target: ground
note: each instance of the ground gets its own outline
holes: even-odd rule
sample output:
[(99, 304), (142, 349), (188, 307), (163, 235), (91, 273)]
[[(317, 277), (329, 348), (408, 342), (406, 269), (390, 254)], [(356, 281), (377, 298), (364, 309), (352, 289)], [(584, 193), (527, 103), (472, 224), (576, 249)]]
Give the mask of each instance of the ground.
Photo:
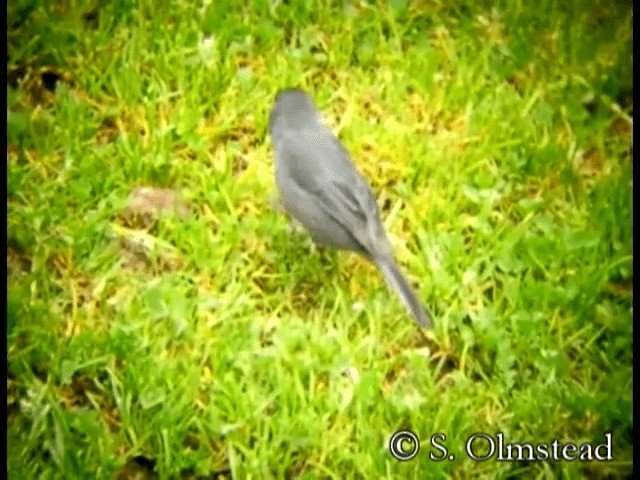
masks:
[[(625, 478), (630, 475), (632, 452), (632, 2), (532, 2), (355, 2), (81, 1), (54, 2), (15, 1), (8, 5), (7, 116), (7, 337), (8, 477), (13, 478), (514, 478)], [(319, 250), (278, 210), (267, 118), (277, 91), (294, 85), (307, 90), (370, 183), (399, 263), (436, 319), (433, 331), (419, 329), (368, 261), (348, 253)], [(465, 451), (466, 440), (479, 431), (512, 443), (602, 443), (611, 432), (612, 461), (474, 461)], [(422, 445), (414, 460), (395, 461), (387, 446), (393, 433), (404, 428), (414, 432)], [(436, 433), (454, 457), (436, 461), (439, 452), (429, 441)]]

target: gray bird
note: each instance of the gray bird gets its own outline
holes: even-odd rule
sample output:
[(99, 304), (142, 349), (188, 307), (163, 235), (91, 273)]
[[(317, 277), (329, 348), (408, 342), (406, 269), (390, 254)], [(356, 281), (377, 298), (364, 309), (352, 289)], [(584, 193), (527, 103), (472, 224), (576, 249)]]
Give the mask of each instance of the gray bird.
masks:
[(309, 96), (299, 89), (285, 89), (277, 95), (269, 120), (269, 129), (274, 147), (275, 161), (275, 176), (284, 209), (309, 231), (315, 244), (319, 246), (353, 251), (371, 260), (381, 271), (389, 288), (395, 291), (409, 312), (422, 327), (429, 327), (433, 324), (431, 314), (425, 309), (400, 271), (393, 257), (390, 244), (382, 226), (376, 201), (367, 183), (354, 166), (347, 152), (332, 132), (321, 124), (320, 114)]

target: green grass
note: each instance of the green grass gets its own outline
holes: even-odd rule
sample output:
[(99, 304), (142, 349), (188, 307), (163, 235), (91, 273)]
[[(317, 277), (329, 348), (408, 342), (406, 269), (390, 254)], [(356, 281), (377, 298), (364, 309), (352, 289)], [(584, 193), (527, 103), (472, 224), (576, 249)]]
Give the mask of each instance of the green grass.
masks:
[[(175, 2), (10, 2), (8, 9), (7, 218), (8, 478), (127, 478), (123, 467), (144, 456), (160, 478), (482, 478), (624, 478), (630, 475), (632, 451), (632, 147), (631, 2), (411, 2), (397, 0), (384, 7), (361, 2)], [(308, 235), (290, 230), (288, 218), (274, 208), (273, 157), (266, 126), (276, 91), (296, 85), (308, 90), (371, 184), (399, 261), (437, 320), (433, 332), (420, 333), (374, 267), (352, 254), (311, 250)], [(474, 432), (503, 433), (507, 442), (599, 442), (612, 433), (613, 462), (475, 462), (464, 454), (464, 442)], [(137, 186), (169, 188), (180, 194), (190, 215), (129, 215), (129, 197)], [(418, 457), (404, 464), (393, 459), (386, 447), (392, 432), (408, 427), (423, 441)], [(454, 460), (431, 461), (429, 436), (443, 432)]]

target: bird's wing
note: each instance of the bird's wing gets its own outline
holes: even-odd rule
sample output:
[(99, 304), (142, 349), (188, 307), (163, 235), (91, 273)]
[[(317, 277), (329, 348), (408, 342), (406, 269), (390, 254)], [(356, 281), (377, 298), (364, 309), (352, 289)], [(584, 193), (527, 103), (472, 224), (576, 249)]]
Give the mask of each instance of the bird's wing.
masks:
[(329, 130), (315, 128), (300, 131), (283, 136), (278, 146), (281, 150), (287, 172), (287, 176), (301, 188), (310, 193), (317, 199), (320, 207), (337, 222), (347, 228), (369, 253), (373, 253), (371, 243), (386, 238), (380, 223), (376, 201), (366, 182), (356, 169), (344, 148)]

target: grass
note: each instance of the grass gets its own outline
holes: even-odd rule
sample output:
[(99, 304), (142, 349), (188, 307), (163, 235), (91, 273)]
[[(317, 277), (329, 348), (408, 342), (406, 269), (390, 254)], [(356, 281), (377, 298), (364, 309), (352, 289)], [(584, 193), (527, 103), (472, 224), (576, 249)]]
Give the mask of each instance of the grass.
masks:
[[(8, 478), (627, 478), (632, 470), (632, 2), (11, 2), (8, 8), (7, 289), (8, 405)], [(372, 265), (350, 253), (314, 252), (305, 233), (291, 231), (288, 219), (275, 209), (272, 149), (266, 130), (269, 110), (278, 89), (298, 85), (310, 92), (358, 167), (369, 178), (399, 261), (437, 320), (433, 332), (420, 333)], [(475, 432), (502, 433), (509, 442), (604, 442), (604, 433), (612, 433), (613, 461), (474, 461), (463, 453), (466, 440)], [(390, 436), (400, 428), (414, 431), (423, 443), (417, 458), (404, 463), (394, 460), (386, 447)], [(137, 186), (168, 189), (168, 211), (157, 215), (153, 201), (139, 197)], [(431, 461), (431, 434), (444, 433), (454, 460)], [(151, 208), (132, 207), (132, 200), (151, 203)]]

